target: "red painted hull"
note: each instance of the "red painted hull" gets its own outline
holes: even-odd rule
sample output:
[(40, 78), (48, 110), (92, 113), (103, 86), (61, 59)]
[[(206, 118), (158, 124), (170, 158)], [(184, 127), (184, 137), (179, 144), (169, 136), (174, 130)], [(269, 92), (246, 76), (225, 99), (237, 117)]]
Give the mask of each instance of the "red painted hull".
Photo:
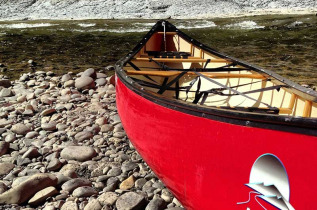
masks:
[[(250, 171), (255, 161), (260, 156), (267, 153), (276, 155), (283, 163), (288, 174), (290, 189), (290, 197), (289, 201), (295, 209), (316, 209), (314, 192), (317, 186), (316, 179), (317, 169), (316, 165), (317, 161), (317, 138), (313, 136), (267, 129), (249, 127), (222, 122), (192, 115), (164, 107), (142, 97), (131, 90), (117, 77), (116, 89), (117, 93), (117, 107), (124, 127), (128, 136), (138, 151), (151, 168), (187, 209), (245, 209), (249, 207), (253, 209), (262, 209), (253, 198), (248, 204), (238, 205), (236, 202), (247, 201), (250, 189), (243, 184), (249, 183)], [(260, 203), (268, 209), (277, 209), (270, 204), (260, 199)]]

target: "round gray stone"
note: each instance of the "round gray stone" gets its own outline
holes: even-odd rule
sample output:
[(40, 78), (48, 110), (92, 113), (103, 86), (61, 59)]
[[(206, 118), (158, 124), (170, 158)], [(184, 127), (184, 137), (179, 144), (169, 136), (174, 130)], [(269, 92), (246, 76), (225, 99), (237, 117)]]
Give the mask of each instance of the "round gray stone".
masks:
[(142, 195), (138, 194), (134, 192), (127, 192), (119, 197), (116, 203), (116, 206), (118, 210), (139, 210), (144, 209), (144, 208), (146, 204), (145, 197)]
[(27, 126), (21, 123), (16, 123), (18, 124), (13, 125), (11, 129), (11, 131), (15, 133), (16, 134), (20, 135), (24, 135), (31, 131), (31, 129)]
[(96, 152), (92, 147), (86, 146), (69, 146), (65, 148), (64, 148), (61, 153), (61, 157), (64, 159), (69, 160), (85, 161), (89, 160), (96, 156)]
[(87, 197), (98, 194), (98, 192), (93, 188), (89, 186), (81, 186), (83, 187), (79, 187), (74, 190), (72, 194), (75, 197)]
[(75, 80), (75, 86), (76, 88), (81, 90), (94, 88), (95, 84), (93, 78), (87, 76), (83, 76), (78, 78)]
[(91, 182), (89, 180), (82, 178), (74, 178), (76, 179), (72, 179), (68, 181), (67, 181), (61, 186), (62, 190), (67, 191), (71, 193), (74, 190), (79, 187), (86, 186), (91, 186)]

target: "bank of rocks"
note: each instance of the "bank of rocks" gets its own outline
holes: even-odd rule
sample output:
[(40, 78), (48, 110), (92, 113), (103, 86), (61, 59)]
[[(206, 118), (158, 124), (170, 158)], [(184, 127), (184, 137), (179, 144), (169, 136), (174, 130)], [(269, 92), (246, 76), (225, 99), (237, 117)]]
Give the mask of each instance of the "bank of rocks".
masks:
[(180, 204), (164, 186), (143, 161), (126, 136), (116, 109), (115, 98), (116, 94), (115, 89), (114, 78), (98, 72), (93, 69), (87, 69), (86, 71), (75, 76), (71, 72), (62, 76), (55, 76), (53, 72), (36, 72), (22, 75), (19, 80), (8, 82), (2, 82), (4, 78), (0, 77), (0, 90), (0, 123), (0, 196), (0, 209), (14, 208), (19, 209), (27, 208), (40, 209), (132, 209), (145, 209), (150, 210), (172, 208), (181, 208)]
[(136, 18), (155, 19), (159, 19), (171, 17), (177, 19), (193, 19), (211, 17), (218, 17), (242, 15), (276, 14), (291, 13), (309, 13), (316, 12), (317, 8), (317, 4), (315, 0), (306, 0), (302, 1), (292, 0), (266, 0), (262, 1), (254, 0), (183, 0), (181, 1), (175, 0), (145, 1), (129, 0), (131, 1), (95, 0), (72, 0), (70, 1), (62, 0), (5, 0), (0, 2), (1, 13), (0, 18), (8, 20), (13, 19), (103, 19), (109, 19), (113, 18), (126, 19)]

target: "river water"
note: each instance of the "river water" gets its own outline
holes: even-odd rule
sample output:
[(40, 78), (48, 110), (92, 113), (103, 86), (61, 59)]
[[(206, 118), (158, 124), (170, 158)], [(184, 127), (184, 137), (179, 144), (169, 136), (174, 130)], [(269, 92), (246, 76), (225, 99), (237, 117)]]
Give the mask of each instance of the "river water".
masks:
[[(60, 74), (70, 71), (78, 72), (90, 67), (100, 70), (106, 66), (113, 64), (135, 46), (145, 33), (155, 24), (156, 20), (38, 20), (34, 21), (0, 21), (0, 62), (7, 67), (0, 69), (2, 73), (13, 79), (17, 78), (21, 73), (31, 71), (27, 63), (31, 59), (37, 63), (36, 70), (50, 69)], [(313, 86), (317, 86), (317, 17), (313, 15), (268, 15), (264, 16), (229, 18), (222, 18), (203, 20), (169, 20), (181, 30), (205, 44), (222, 52), (276, 72), (298, 83)]]

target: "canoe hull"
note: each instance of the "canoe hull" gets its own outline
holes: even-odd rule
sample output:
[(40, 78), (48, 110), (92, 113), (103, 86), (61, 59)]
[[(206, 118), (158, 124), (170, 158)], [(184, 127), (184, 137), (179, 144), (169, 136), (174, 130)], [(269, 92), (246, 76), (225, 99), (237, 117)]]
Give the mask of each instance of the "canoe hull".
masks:
[[(116, 77), (117, 103), (118, 111), (127, 134), (134, 146), (155, 173), (182, 203), (186, 209), (232, 209), (261, 208), (254, 198), (249, 203), (240, 205), (236, 203), (248, 200), (248, 193), (252, 190), (244, 185), (250, 182), (250, 173), (253, 165), (258, 158), (266, 154), (271, 154), (278, 158), (283, 164), (287, 173), (289, 184), (289, 203), (296, 209), (315, 209), (314, 196), (313, 192), (317, 185), (315, 181), (317, 153), (315, 149), (317, 145), (317, 138), (309, 135), (238, 125), (197, 116), (160, 105), (139, 95), (127, 87), (125, 83)], [(276, 209), (273, 205), (258, 198), (260, 203), (268, 209)]]

